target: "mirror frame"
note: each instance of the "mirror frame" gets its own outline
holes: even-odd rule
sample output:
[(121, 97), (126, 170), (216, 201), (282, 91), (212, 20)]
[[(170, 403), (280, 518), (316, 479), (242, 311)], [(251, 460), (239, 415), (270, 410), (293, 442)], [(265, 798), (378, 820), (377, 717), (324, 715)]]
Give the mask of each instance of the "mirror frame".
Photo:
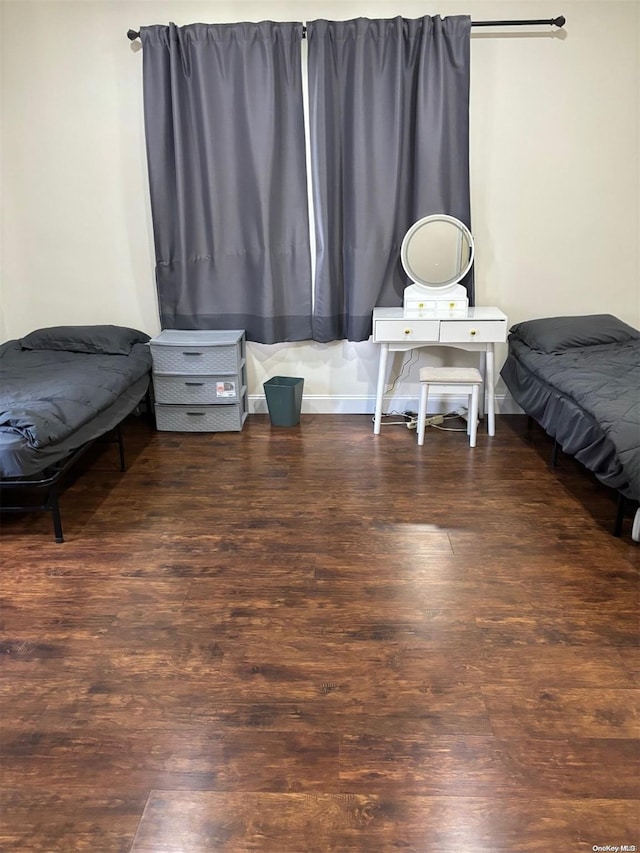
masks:
[[(439, 291), (447, 287), (458, 284), (468, 273), (473, 263), (474, 257), (474, 240), (469, 228), (460, 220), (452, 216), (444, 214), (433, 214), (422, 218), (415, 222), (406, 233), (401, 245), (401, 260), (403, 268), (413, 283), (421, 287), (427, 288), (431, 291)], [(466, 266), (455, 276), (446, 281), (437, 283), (425, 281), (415, 274), (409, 265), (407, 256), (412, 238), (427, 224), (434, 221), (443, 222), (448, 222), (455, 226), (467, 240), (469, 247), (469, 257)]]

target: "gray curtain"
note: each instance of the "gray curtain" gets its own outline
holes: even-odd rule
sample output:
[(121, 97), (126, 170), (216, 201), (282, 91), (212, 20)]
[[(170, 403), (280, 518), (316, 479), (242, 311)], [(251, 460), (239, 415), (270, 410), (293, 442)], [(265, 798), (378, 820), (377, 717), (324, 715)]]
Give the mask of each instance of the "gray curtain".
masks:
[[(399, 306), (407, 281), (399, 261), (403, 234), (417, 219), (437, 212), (455, 216), (471, 227), (469, 189), (469, 99), (470, 17), (428, 17), (412, 20), (399, 17), (385, 20), (312, 21), (307, 24), (312, 176), (315, 202), (316, 270), (313, 334), (316, 341), (367, 339), (371, 332), (371, 310), (376, 306)], [(473, 305), (473, 278), (464, 281)]]
[(144, 112), (156, 260), (156, 275), (162, 327), (184, 329), (246, 329), (248, 339), (265, 343), (311, 339), (311, 269), (301, 75), (302, 24), (265, 22), (236, 24), (142, 27)]

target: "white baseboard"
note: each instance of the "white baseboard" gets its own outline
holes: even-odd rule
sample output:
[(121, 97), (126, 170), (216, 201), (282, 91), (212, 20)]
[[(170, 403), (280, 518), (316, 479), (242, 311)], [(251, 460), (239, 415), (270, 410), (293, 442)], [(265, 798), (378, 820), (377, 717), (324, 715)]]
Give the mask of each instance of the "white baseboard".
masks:
[[(303, 394), (302, 413), (329, 414), (373, 414), (375, 407), (375, 398), (367, 396), (313, 395)], [(462, 395), (439, 395), (434, 393), (429, 395), (429, 413), (448, 413), (468, 404), (467, 397)], [(419, 398), (408, 396), (395, 396), (391, 398), (384, 397), (383, 412), (387, 413), (408, 411), (417, 412)], [(523, 414), (521, 410), (509, 394), (496, 395), (496, 414)], [(249, 414), (268, 414), (266, 399), (263, 395), (248, 395)]]

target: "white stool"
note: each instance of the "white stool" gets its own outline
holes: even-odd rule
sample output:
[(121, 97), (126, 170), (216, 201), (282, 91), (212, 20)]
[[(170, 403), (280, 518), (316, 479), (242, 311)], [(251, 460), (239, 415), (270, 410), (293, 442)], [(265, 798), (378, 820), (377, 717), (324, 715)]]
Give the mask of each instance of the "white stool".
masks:
[(422, 367), (419, 372), (421, 386), (417, 422), (418, 445), (423, 445), (426, 424), (428, 392), (431, 385), (450, 385), (455, 386), (457, 390), (465, 393), (469, 396), (467, 429), (470, 447), (476, 447), (477, 426), (479, 405), (479, 390), (483, 381), (480, 371), (476, 368), (442, 367)]

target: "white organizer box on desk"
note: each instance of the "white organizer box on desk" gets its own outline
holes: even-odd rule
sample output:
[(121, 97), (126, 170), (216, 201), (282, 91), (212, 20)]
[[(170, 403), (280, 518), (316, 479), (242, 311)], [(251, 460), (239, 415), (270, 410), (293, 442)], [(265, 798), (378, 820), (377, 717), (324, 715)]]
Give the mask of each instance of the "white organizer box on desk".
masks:
[(246, 343), (244, 330), (165, 330), (149, 341), (152, 357), (156, 423), (158, 430), (198, 432), (241, 431), (247, 416)]

